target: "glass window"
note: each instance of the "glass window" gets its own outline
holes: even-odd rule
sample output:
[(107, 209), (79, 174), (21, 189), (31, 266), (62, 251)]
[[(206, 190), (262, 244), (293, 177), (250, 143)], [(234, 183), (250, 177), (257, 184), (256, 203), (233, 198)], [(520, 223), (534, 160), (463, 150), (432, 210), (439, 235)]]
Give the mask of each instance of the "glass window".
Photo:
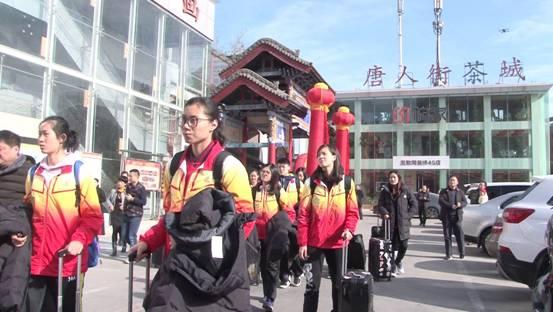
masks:
[(411, 98), (409, 99), (404, 99), (404, 107), (408, 107), (410, 110), (410, 123), (436, 123), (440, 121), (441, 115), (439, 109), (438, 98)]
[(84, 147), (86, 135), (87, 113), (87, 108), (89, 104), (90, 97), (89, 86), (89, 82), (67, 75), (55, 71), (52, 92), (52, 100), (51, 105), (48, 109), (48, 115), (56, 115), (64, 117), (70, 123), (70, 128), (75, 130), (78, 134), (80, 145)]
[(386, 99), (384, 100), (378, 100), (362, 101), (362, 111), (361, 120), (363, 124), (392, 124), (392, 113), (396, 105), (395, 100), (391, 99)]
[(0, 55), (0, 111), (2, 112), (20, 115), (35, 118), (41, 118), (42, 108), (43, 80), (44, 68), (6, 55)]
[(156, 68), (155, 57), (148, 54), (144, 53), (139, 50), (136, 50), (134, 63), (135, 63), (134, 73), (134, 77), (132, 87), (135, 90), (145, 94), (152, 95), (155, 72)]
[(178, 130), (178, 117), (180, 116), (179, 111), (167, 107), (161, 106), (160, 110), (159, 119), (160, 135), (157, 137), (159, 138), (158, 145), (158, 153), (163, 154), (170, 156), (174, 155), (175, 153), (179, 151), (181, 144), (181, 136)]
[(492, 121), (524, 121), (529, 120), (530, 116), (530, 112), (529, 97), (526, 95), (511, 95), (507, 96), (501, 95), (503, 96), (492, 96)]
[(530, 171), (526, 170), (493, 170), (492, 172), (492, 176), (493, 182), (529, 182), (530, 176)]
[(203, 83), (205, 79), (204, 75), (204, 64), (206, 55), (206, 51), (208, 47), (207, 41), (199, 35), (192, 31), (188, 31), (188, 39), (186, 55), (187, 55), (186, 64), (186, 81), (187, 87), (202, 92), (203, 88)]
[(525, 95), (519, 95), (515, 96), (508, 96), (508, 109), (510, 120), (515, 121), (524, 121), (529, 120), (529, 97)]
[(504, 121), (508, 120), (507, 117), (507, 105), (506, 96), (492, 96), (491, 98), (491, 102), (492, 120), (495, 121)]
[(367, 132), (361, 133), (361, 141), (360, 143), (362, 151), (362, 158), (375, 159), (388, 159), (393, 157), (396, 153), (396, 134), (391, 132), (383, 133)]
[(453, 175), (457, 176), (459, 182), (459, 186), (461, 187), (467, 184), (478, 183), (482, 181), (484, 175), (482, 170), (448, 170), (448, 178)]
[[(80, 19), (80, 15), (68, 10), (65, 6), (61, 6), (56, 12), (55, 17), (56, 20), (55, 25), (54, 61), (58, 64), (80, 71), (87, 74), (91, 73), (92, 24), (88, 24), (89, 20), (85, 17), (84, 22)], [(93, 15), (93, 8), (88, 5), (92, 10)], [(77, 15), (74, 19), (73, 14)]]
[(103, 178), (104, 187), (111, 188), (119, 176), (121, 156), (119, 152), (120, 146), (120, 141), (123, 137), (123, 133), (125, 114), (124, 110), (126, 98), (126, 94), (101, 86), (97, 86), (95, 93), (95, 105), (96, 103), (94, 128), (93, 151), (97, 153), (102, 153), (102, 165), (103, 177), (107, 177), (109, 181)]
[(39, 0), (28, 0), (20, 1), (9, 1), (9, 5), (5, 3), (0, 3), (0, 40), (0, 44), (37, 56), (45, 57), (46, 53), (46, 42), (48, 13), (47, 9), (48, 5), (47, 1)]
[(68, 16), (81, 22), (87, 25), (91, 26), (93, 25), (94, 11), (94, 7), (90, 4), (93, 3), (89, 0), (58, 0), (55, 14), (59, 16)]
[(125, 43), (110, 36), (104, 33), (100, 34), (99, 44), (98, 59), (99, 61), (97, 71), (97, 78), (122, 86), (124, 86), (126, 81), (126, 73), (127, 55), (128, 51)]
[(134, 97), (132, 106), (131, 107), (129, 137), (129, 150), (134, 151), (139, 151), (148, 153), (152, 153), (153, 126), (154, 122), (153, 109), (152, 103), (136, 97)]
[(404, 155), (409, 156), (418, 156), (439, 155), (439, 132), (435, 131), (430, 132), (404, 132)]
[(447, 100), (448, 114), (448, 118), (449, 122), (479, 122), (483, 121), (483, 97), (448, 97)]
[(530, 157), (529, 132), (528, 130), (501, 130), (497, 131), (492, 131), (492, 152), (494, 158), (525, 158)]
[(138, 3), (137, 15), (136, 30), (135, 47), (140, 50), (155, 57), (157, 49), (158, 27), (159, 24), (160, 10), (151, 4), (146, 0), (139, 0)]
[(128, 41), (129, 26), (130, 8), (130, 0), (105, 0), (102, 5), (103, 9), (101, 21), (101, 31), (108, 34), (121, 41), (126, 42)]
[(448, 154), (451, 158), (484, 158), (483, 131), (449, 131), (446, 135), (447, 142)]
[(161, 99), (164, 101), (175, 104), (177, 101), (178, 89), (180, 85), (181, 67), (182, 41), (184, 33), (184, 28), (181, 23), (178, 22), (170, 16), (166, 16), (165, 23), (165, 33), (163, 49), (162, 69), (161, 86)]
[(364, 201), (370, 204), (371, 200), (377, 200), (378, 194), (382, 185), (388, 183), (388, 171), (382, 170), (377, 170), (365, 169), (360, 171), (362, 176), (361, 181), (357, 182), (362, 185), (361, 186), (364, 193), (368, 198)]
[(483, 97), (479, 96), (477, 97), (467, 97), (468, 115), (469, 119), (467, 120), (470, 122), (482, 122), (483, 120)]

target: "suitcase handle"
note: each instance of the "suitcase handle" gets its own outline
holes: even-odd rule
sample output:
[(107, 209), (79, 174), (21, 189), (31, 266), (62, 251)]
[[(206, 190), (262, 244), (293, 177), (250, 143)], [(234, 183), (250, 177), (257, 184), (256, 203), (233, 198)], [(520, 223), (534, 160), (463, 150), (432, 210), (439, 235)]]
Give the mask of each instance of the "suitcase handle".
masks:
[[(128, 255), (129, 263), (129, 269), (128, 302), (128, 311), (131, 312), (133, 311), (133, 289), (134, 263), (136, 259), (137, 255), (136, 250)], [(151, 253), (146, 253), (145, 258), (147, 259), (146, 266), (145, 289), (147, 294), (150, 288), (150, 280), (151, 258)]]
[(390, 217), (386, 219), (386, 218), (381, 217), (382, 221), (381, 225), (384, 231), (384, 240), (391, 240), (391, 222)]
[[(63, 312), (63, 258), (68, 255), (70, 255), (69, 251), (65, 248), (57, 252), (58, 258), (58, 270), (57, 293), (57, 312)], [(81, 312), (81, 273), (82, 255), (80, 252), (77, 256), (77, 264), (76, 285), (76, 289), (75, 312)]]
[(348, 252), (347, 251), (348, 246), (348, 242), (345, 238), (344, 240), (344, 244), (342, 248), (341, 267), (341, 278), (342, 278), (346, 275), (347, 269)]

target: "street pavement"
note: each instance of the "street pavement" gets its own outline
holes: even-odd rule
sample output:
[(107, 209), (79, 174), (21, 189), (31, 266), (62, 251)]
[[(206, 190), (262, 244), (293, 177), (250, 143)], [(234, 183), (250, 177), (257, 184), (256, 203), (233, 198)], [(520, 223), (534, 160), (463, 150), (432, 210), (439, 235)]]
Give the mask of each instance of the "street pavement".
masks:
[[(444, 252), (441, 224), (438, 220), (428, 220), (425, 228), (418, 226), (418, 220), (413, 219), (407, 255), (404, 261), (406, 273), (389, 281), (375, 282), (374, 299), (375, 311), (407, 311), (411, 312), (426, 311), (531, 311), (530, 295), (531, 291), (524, 285), (505, 280), (497, 272), (494, 259), (486, 256), (473, 244), (467, 246), (465, 259), (461, 260), (456, 253), (453, 260), (443, 260)], [(102, 263), (97, 267), (90, 269), (86, 276), (83, 303), (85, 311), (127, 311), (128, 275), (128, 264), (123, 263), (124, 255), (110, 258), (111, 246), (108, 228), (105, 236), (100, 237), (102, 250)], [(275, 310), (291, 312), (302, 311), (303, 297), (305, 285), (303, 280), (302, 285), (296, 288), (278, 289)], [(133, 305), (133, 311), (142, 311), (141, 304), (145, 294), (145, 276), (144, 261), (135, 266)], [(326, 312), (332, 310), (332, 303), (329, 278), (322, 278), (319, 302), (319, 311)], [(368, 215), (358, 224), (358, 232), (363, 234), (366, 246), (370, 235), (370, 228), (378, 222), (375, 216)], [(251, 287), (251, 300), (252, 312), (261, 311), (263, 293), (261, 285)], [(139, 232), (147, 230), (156, 221), (144, 220)], [(152, 269), (152, 278), (158, 270)]]

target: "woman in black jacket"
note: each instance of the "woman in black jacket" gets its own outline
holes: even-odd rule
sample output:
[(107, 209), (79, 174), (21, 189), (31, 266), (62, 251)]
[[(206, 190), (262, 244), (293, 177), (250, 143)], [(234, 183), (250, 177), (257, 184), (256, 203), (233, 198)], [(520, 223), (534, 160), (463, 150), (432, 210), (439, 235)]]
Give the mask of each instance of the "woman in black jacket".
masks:
[(388, 175), (389, 183), (383, 187), (380, 193), (378, 204), (378, 208), (380, 213), (384, 219), (389, 219), (390, 221), (392, 248), (396, 255), (393, 264), (392, 276), (396, 276), (405, 272), (402, 262), (407, 250), (408, 244), (408, 240), (410, 236), (410, 219), (417, 213), (417, 202), (414, 195), (402, 184), (401, 177), (397, 171), (390, 171)]
[(447, 189), (442, 189), (439, 194), (439, 202), (441, 209), (440, 215), (442, 222), (444, 237), (446, 254), (445, 259), (448, 260), (452, 259), (451, 252), (451, 238), (452, 232), (455, 235), (459, 252), (460, 259), (463, 259), (465, 254), (464, 241), (464, 233), (462, 227), (462, 223), (463, 209), (467, 204), (466, 196), (462, 190), (458, 188), (458, 178), (455, 176), (450, 176)]

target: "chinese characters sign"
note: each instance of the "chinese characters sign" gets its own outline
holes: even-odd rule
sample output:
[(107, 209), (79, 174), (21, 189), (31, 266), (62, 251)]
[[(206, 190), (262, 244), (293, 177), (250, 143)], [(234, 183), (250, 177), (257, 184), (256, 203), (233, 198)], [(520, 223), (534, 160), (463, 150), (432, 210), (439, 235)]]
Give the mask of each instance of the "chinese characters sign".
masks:
[(393, 156), (393, 169), (405, 169), (426, 170), (430, 170), (449, 169), (449, 156)]
[(161, 184), (161, 164), (157, 162), (153, 162), (149, 161), (134, 159), (125, 159), (125, 170), (129, 171), (132, 169), (137, 169), (140, 173), (140, 181), (144, 186), (146, 190), (151, 191), (156, 191), (160, 190)]
[(382, 67), (373, 64), (373, 68), (369, 68), (367, 75), (366, 80), (363, 85), (367, 85), (371, 87), (376, 86), (383, 86), (382, 76), (386, 74), (382, 71)]

